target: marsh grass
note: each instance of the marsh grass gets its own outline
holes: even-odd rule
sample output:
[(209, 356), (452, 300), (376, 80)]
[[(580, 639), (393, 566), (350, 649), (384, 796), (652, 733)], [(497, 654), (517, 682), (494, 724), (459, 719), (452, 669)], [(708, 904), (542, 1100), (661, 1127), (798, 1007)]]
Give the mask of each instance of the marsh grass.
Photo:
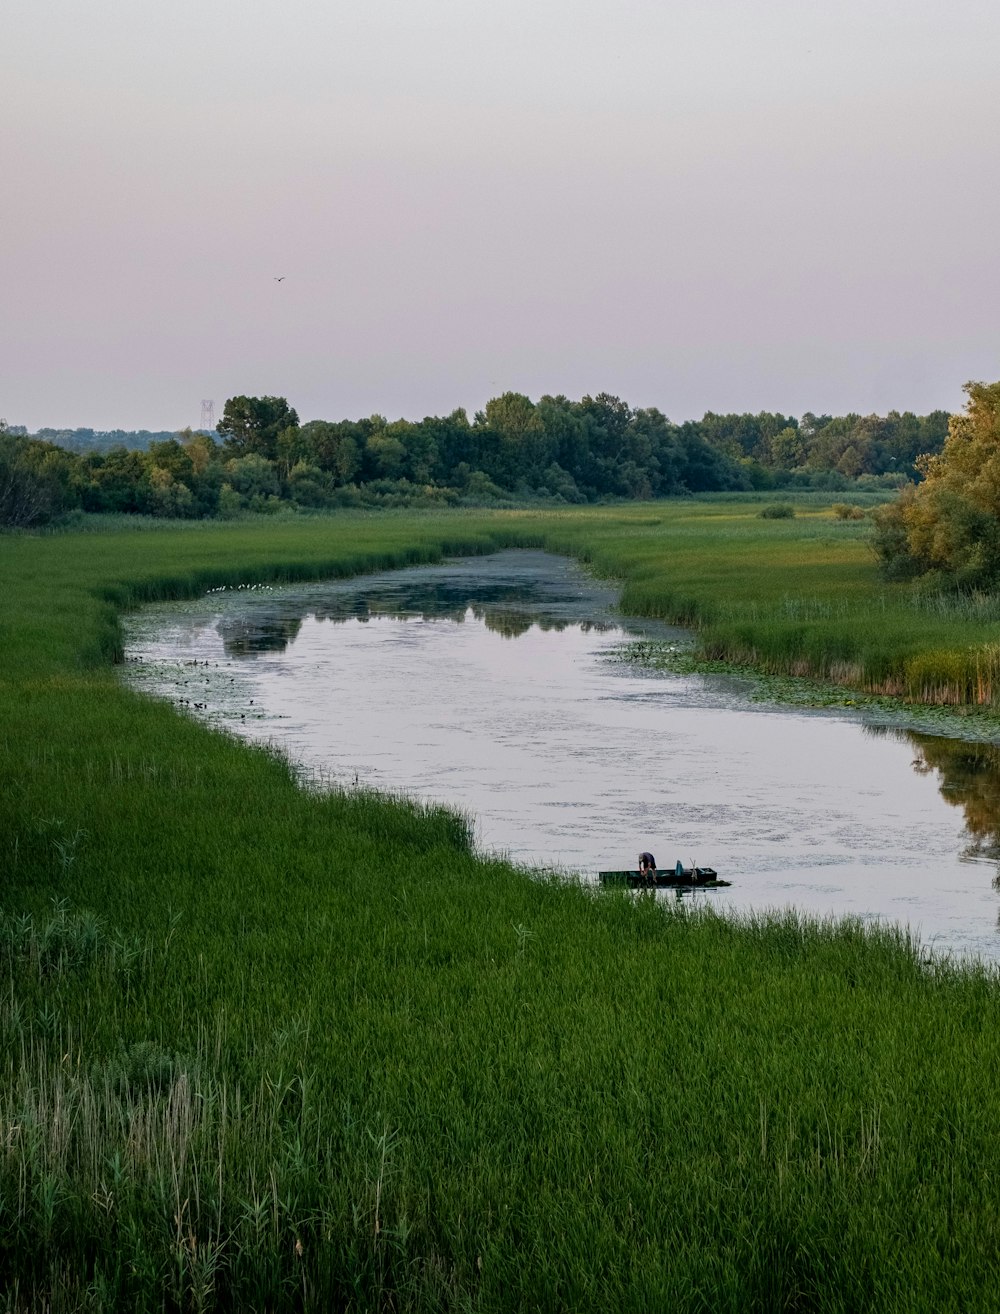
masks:
[[(728, 630), (747, 646), (798, 662), (816, 652), (863, 664), (868, 643), (889, 677), (898, 658), (989, 643), (977, 620), (936, 619), (875, 584), (859, 531), (807, 502), (792, 522), (765, 522), (735, 501), (547, 515), (341, 517), (4, 539), (0, 687), (0, 856), (6, 873), (0, 934), (0, 1310), (59, 1310), (991, 1310), (998, 1307), (1000, 990), (993, 972), (932, 957), (898, 929), (807, 920), (791, 912), (730, 920), (654, 898), (596, 897), (564, 875), (543, 878), (473, 856), (464, 819), (349, 787), (301, 788), (294, 765), (274, 751), (247, 746), (126, 689), (114, 674), (120, 608), (215, 587), (335, 575), (524, 543), (569, 552), (624, 583), (626, 607), (699, 622), (699, 644)], [(853, 624), (884, 594), (859, 638)]]
[[(493, 926), (471, 937), (458, 918), (432, 940), (400, 897), (397, 924), (382, 942), (356, 943), (354, 1007), (346, 1008), (342, 989), (276, 1028), (255, 1000), (249, 1029), (221, 1013), (191, 1032), (187, 1050), (107, 1034), (103, 1044), (80, 1025), (80, 993), (38, 1000), (32, 975), (11, 978), (20, 1014), (0, 1093), (0, 1201), (11, 1224), (2, 1256), (8, 1291), (21, 1291), (25, 1308), (62, 1290), (62, 1308), (112, 1308), (651, 1308), (781, 1308), (807, 1284), (823, 1308), (933, 1308), (959, 1254), (964, 1307), (987, 1309), (997, 1293), (991, 1248), (1000, 1240), (991, 1207), (996, 1095), (975, 1074), (996, 1061), (997, 984), (988, 974), (929, 958), (902, 932), (779, 914), (726, 921), (655, 900), (602, 899), (504, 878)], [(164, 979), (150, 951), (142, 994), (149, 1008)], [(395, 993), (371, 984), (393, 947)], [(96, 959), (84, 981), (107, 1010)], [(971, 1100), (984, 1122), (963, 1117)]]

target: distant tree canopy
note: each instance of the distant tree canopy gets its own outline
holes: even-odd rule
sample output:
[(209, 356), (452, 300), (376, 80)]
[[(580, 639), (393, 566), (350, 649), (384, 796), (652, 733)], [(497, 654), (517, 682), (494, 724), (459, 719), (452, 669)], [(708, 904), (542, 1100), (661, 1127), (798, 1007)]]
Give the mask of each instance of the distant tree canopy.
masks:
[(611, 498), (639, 499), (727, 490), (806, 488), (893, 487), (922, 476), (919, 455), (940, 452), (947, 432), (948, 414), (861, 416), (708, 413), (700, 420), (676, 424), (655, 407), (635, 408), (619, 397), (603, 392), (574, 401), (562, 395), (544, 395), (537, 401), (512, 390), (491, 399), (471, 420), (464, 409), (415, 421), (382, 417), (301, 422), (285, 397), (239, 395), (228, 399), (215, 434), (189, 429), (177, 434), (46, 430), (32, 438), (22, 430), (4, 429), (0, 435), (0, 525), (35, 525), (71, 509), (201, 518), (294, 506), (309, 507), (479, 504), (532, 501), (571, 505)]
[[(72, 429), (41, 428), (31, 436), (73, 452), (106, 452), (118, 447), (146, 451), (152, 443), (166, 441), (176, 436), (176, 431), (121, 430), (97, 430), (87, 427), (79, 427)], [(9, 432), (27, 436), (26, 430), (21, 426), (11, 426)]]
[(968, 589), (994, 587), (1000, 579), (1000, 383), (971, 382), (964, 386), (968, 401), (962, 413), (952, 416), (942, 451), (919, 457), (916, 463), (924, 481), (904, 489), (898, 501), (880, 511), (876, 520), (876, 549), (890, 578), (923, 576), (926, 580)]

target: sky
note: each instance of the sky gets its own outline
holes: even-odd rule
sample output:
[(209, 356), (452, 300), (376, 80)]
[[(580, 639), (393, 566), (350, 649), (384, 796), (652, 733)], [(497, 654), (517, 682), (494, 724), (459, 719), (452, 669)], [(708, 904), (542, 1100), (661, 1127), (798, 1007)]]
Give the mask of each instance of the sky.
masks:
[(986, 0), (630, 0), (217, 0), (5, 0), (0, 62), (0, 413), (11, 425), (174, 430), (201, 422), (201, 401), (241, 394), (286, 396), (302, 419), (471, 413), (505, 390), (576, 397), (604, 390), (682, 421), (709, 410), (837, 413), (960, 408), (966, 379), (1000, 379), (1000, 83), (1000, 3)]

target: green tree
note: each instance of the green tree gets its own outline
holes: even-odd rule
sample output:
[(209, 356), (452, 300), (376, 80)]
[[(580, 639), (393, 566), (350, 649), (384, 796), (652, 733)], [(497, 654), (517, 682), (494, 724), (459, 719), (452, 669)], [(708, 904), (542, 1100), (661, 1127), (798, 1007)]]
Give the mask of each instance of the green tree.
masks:
[(535, 404), (524, 394), (508, 392), (488, 401), (480, 428), (482, 463), (486, 472), (502, 486), (509, 488), (522, 487), (529, 489), (537, 487), (554, 456), (554, 449), (547, 433), (543, 418)]
[(144, 452), (115, 447), (104, 453), (90, 453), (83, 458), (82, 481), (83, 506), (86, 511), (126, 513), (146, 513), (152, 509), (152, 494), (149, 478), (149, 463)]
[(1000, 383), (971, 382), (965, 385), (967, 401), (964, 411), (950, 418), (947, 438), (940, 453), (917, 457), (916, 465), (924, 477), (922, 484), (906, 487), (897, 502), (877, 513), (875, 547), (889, 575), (933, 575), (964, 588), (990, 588), (1000, 581)]
[(429, 485), (433, 482), (435, 469), (438, 463), (438, 451), (431, 427), (421, 423), (410, 423), (401, 420), (397, 424), (389, 427), (390, 431), (402, 441), (406, 450), (406, 474), (411, 481), (419, 485)]
[(49, 521), (79, 502), (74, 480), (79, 459), (51, 444), (10, 433), (0, 420), (0, 526), (26, 528)]
[(454, 470), (463, 463), (470, 465), (475, 463), (476, 457), (474, 447), (475, 441), (465, 408), (458, 408), (446, 417), (429, 416), (423, 419), (420, 426), (433, 442), (436, 462), (433, 474), (434, 483), (455, 485)]
[(287, 481), (289, 497), (299, 506), (322, 507), (329, 504), (333, 482), (330, 475), (317, 466), (304, 461), (299, 461), (290, 470)]
[(234, 458), (227, 462), (225, 467), (227, 482), (254, 507), (258, 506), (268, 499), (276, 497), (278, 490), (278, 480), (274, 464), (259, 454), (250, 454), (239, 458)]
[(165, 517), (184, 518), (192, 516), (196, 510), (193, 495), (187, 484), (175, 478), (169, 469), (154, 465), (149, 472), (149, 483), (151, 492), (150, 507), (152, 514)]
[(572, 476), (555, 462), (545, 471), (541, 487), (550, 494), (568, 503), (579, 503), (585, 500), (579, 490)]
[(801, 433), (797, 427), (787, 426), (767, 439), (767, 459), (764, 463), (774, 468), (786, 470), (798, 467), (803, 461), (805, 454), (805, 443)]
[(194, 463), (190, 453), (176, 438), (163, 442), (151, 444), (148, 450), (148, 457), (152, 467), (169, 472), (174, 480), (190, 484), (194, 475)]
[(508, 392), (487, 402), (485, 410), (486, 423), (497, 433), (504, 437), (516, 442), (528, 435), (541, 433), (544, 428), (535, 405), (526, 395), (514, 392)]
[(178, 433), (177, 438), (191, 460), (193, 470), (196, 476), (203, 476), (212, 464), (217, 463), (220, 457), (220, 446), (206, 433), (192, 431), (190, 427)]
[(302, 459), (317, 466), (331, 477), (335, 485), (342, 486), (353, 481), (361, 466), (361, 451), (366, 439), (360, 432), (360, 426), (348, 421), (338, 423), (316, 420), (309, 422), (301, 428)]
[(366, 463), (372, 470), (375, 478), (396, 480), (405, 477), (407, 466), (407, 453), (405, 445), (397, 433), (392, 431), (399, 427), (395, 425), (376, 430), (367, 440), (365, 456)]
[(274, 461), (278, 455), (278, 437), (285, 429), (298, 427), (298, 416), (283, 397), (268, 396), (260, 397), (237, 396), (226, 400), (222, 418), (216, 426), (218, 433), (223, 437), (226, 456), (239, 457), (254, 454)]
[(784, 429), (797, 427), (796, 419), (777, 413), (760, 412), (756, 415), (747, 413), (737, 414), (720, 414), (706, 412), (699, 426), (703, 438), (715, 448), (736, 461), (751, 457), (766, 465), (770, 462), (771, 440)]
[(836, 467), (840, 472), (849, 477), (857, 477), (864, 469), (864, 458), (856, 445), (852, 443), (844, 450), (839, 459)]
[[(581, 501), (586, 499), (584, 474), (589, 457), (589, 443), (588, 426), (577, 405), (563, 395), (543, 395), (538, 404), (537, 411), (544, 425), (548, 441), (554, 454), (553, 465), (568, 476), (575, 491), (574, 500)], [(551, 490), (551, 481), (546, 470), (545, 486)]]

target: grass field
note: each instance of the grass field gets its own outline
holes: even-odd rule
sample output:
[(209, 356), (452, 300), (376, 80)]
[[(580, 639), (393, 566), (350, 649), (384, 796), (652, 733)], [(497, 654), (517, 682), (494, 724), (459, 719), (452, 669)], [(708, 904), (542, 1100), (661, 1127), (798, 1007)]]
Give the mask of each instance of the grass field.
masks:
[(999, 987), (992, 973), (929, 961), (902, 934), (778, 915), (737, 924), (624, 895), (602, 897), (472, 857), (462, 819), (360, 792), (303, 793), (281, 757), (231, 740), (126, 690), (117, 679), (118, 612), (148, 599), (194, 594), (215, 584), (337, 575), (518, 544), (570, 552), (622, 583), (627, 609), (699, 622), (706, 651), (888, 683), (928, 670), (926, 692), (941, 697), (945, 652), (967, 664), (990, 643), (989, 600), (915, 599), (877, 584), (861, 525), (804, 503), (793, 521), (759, 519), (757, 504), (723, 499), (550, 514), (340, 516), (0, 538), (0, 847), (5, 873), (0, 935), (4, 973), (0, 1007), (0, 1310), (991, 1310), (1000, 1306)]

